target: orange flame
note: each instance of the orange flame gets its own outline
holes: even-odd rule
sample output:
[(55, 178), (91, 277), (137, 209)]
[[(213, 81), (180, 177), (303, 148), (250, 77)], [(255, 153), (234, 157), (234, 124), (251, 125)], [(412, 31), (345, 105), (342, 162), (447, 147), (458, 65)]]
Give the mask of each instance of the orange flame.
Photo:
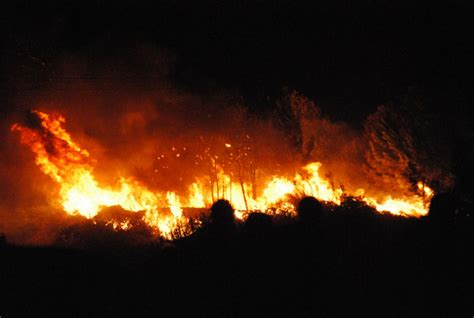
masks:
[[(89, 153), (73, 141), (70, 135), (63, 127), (66, 119), (62, 116), (33, 110), (39, 121), (38, 127), (31, 128), (15, 123), (10, 130), (20, 132), (21, 142), (29, 146), (36, 156), (35, 162), (43, 172), (59, 184), (59, 201), (65, 211), (70, 214), (78, 214), (91, 218), (98, 214), (102, 207), (119, 206), (132, 212), (145, 211), (144, 221), (151, 226), (157, 228), (163, 237), (170, 238), (172, 232), (177, 225), (188, 221), (183, 214), (183, 206), (192, 207), (206, 207), (212, 204), (207, 198), (211, 198), (213, 189), (207, 189), (205, 180), (198, 180), (189, 186), (189, 195), (185, 198), (180, 198), (175, 192), (157, 193), (153, 192), (134, 179), (121, 177), (115, 188), (101, 186), (94, 176)], [(294, 214), (295, 208), (289, 199), (298, 196), (311, 195), (321, 200), (340, 204), (343, 195), (347, 194), (340, 188), (334, 188), (328, 179), (322, 177), (319, 172), (322, 163), (314, 162), (306, 165), (291, 179), (280, 176), (272, 176), (257, 196), (255, 194), (250, 183), (236, 182), (221, 169), (218, 174), (222, 189), (218, 196), (231, 201), (235, 208), (237, 218), (244, 218), (248, 211), (260, 211), (265, 212), (272, 208), (277, 213), (284, 210)], [(386, 211), (399, 215), (422, 216), (427, 213), (429, 201), (434, 194), (432, 189), (420, 182), (417, 185), (421, 195), (413, 195), (409, 197), (397, 198), (387, 195), (381, 201), (366, 195), (364, 189), (360, 189), (351, 195), (360, 196), (369, 205), (381, 212)], [(126, 222), (122, 224), (113, 224), (114, 228), (128, 229), (131, 225)], [(166, 213), (164, 208), (168, 208), (171, 213)], [(226, 143), (225, 147), (230, 149), (231, 145)]]
[(140, 211), (146, 211), (146, 221), (159, 228), (163, 236), (168, 236), (171, 230), (170, 224), (174, 223), (178, 219), (183, 218), (177, 197), (174, 193), (170, 192), (166, 195), (172, 215), (162, 215), (158, 212), (158, 208), (163, 200), (161, 195), (152, 192), (135, 180), (121, 178), (117, 189), (111, 189), (100, 186), (94, 176), (92, 167), (89, 162), (89, 153), (73, 142), (70, 135), (62, 126), (65, 122), (65, 117), (58, 115), (52, 115), (37, 111), (33, 111), (41, 121), (41, 129), (33, 129), (16, 124), (12, 125), (12, 130), (20, 132), (22, 142), (28, 145), (36, 155), (36, 163), (44, 173), (53, 178), (60, 186), (59, 194), (61, 203), (65, 211), (70, 214), (79, 214), (91, 218), (98, 214), (102, 207), (119, 206), (127, 210), (135, 212)]

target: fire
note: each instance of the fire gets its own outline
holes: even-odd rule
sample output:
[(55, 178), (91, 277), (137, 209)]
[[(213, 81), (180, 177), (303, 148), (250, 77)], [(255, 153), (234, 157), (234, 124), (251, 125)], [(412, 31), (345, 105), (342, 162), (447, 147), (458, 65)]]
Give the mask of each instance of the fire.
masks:
[(196, 182), (189, 187), (189, 191), (190, 195), (189, 196), (189, 200), (190, 206), (195, 207), (205, 207), (206, 205), (203, 194), (202, 193), (202, 185)]
[(20, 133), (22, 142), (28, 145), (36, 155), (36, 163), (44, 173), (53, 178), (60, 186), (59, 192), (60, 202), (64, 210), (71, 215), (79, 214), (89, 218), (96, 216), (102, 207), (117, 206), (133, 212), (146, 211), (146, 221), (158, 227), (163, 237), (169, 235), (171, 229), (170, 224), (183, 217), (176, 194), (168, 192), (166, 196), (172, 215), (162, 215), (157, 211), (162, 199), (160, 194), (153, 193), (136, 181), (131, 179), (121, 178), (118, 187), (113, 189), (100, 186), (94, 176), (88, 152), (80, 147), (74, 142), (69, 134), (63, 127), (65, 120), (64, 116), (47, 114), (39, 111), (32, 111), (40, 121), (40, 126), (35, 129), (26, 127), (16, 124), (12, 125), (12, 130)]
[[(131, 212), (145, 211), (143, 219), (147, 224), (159, 230), (161, 235), (169, 239), (177, 226), (188, 221), (183, 214), (183, 207), (193, 207), (198, 208), (209, 207), (214, 199), (223, 198), (231, 201), (236, 210), (236, 216), (242, 220), (250, 211), (275, 212), (286, 211), (293, 214), (295, 210), (291, 198), (310, 195), (324, 201), (340, 204), (344, 195), (358, 196), (369, 205), (381, 212), (385, 211), (399, 215), (422, 216), (427, 213), (429, 201), (434, 194), (432, 189), (420, 182), (416, 185), (420, 194), (399, 198), (386, 195), (378, 200), (365, 194), (364, 188), (352, 193), (346, 193), (340, 188), (335, 187), (328, 179), (321, 176), (320, 171), (321, 163), (315, 162), (306, 165), (291, 178), (280, 176), (270, 176), (259, 192), (254, 191), (254, 184), (240, 180), (219, 167), (217, 175), (217, 183), (209, 185), (209, 181), (202, 178), (198, 179), (188, 187), (188, 194), (180, 197), (175, 192), (155, 193), (136, 180), (120, 176), (119, 182), (112, 187), (100, 185), (95, 176), (89, 152), (76, 144), (63, 126), (66, 122), (63, 116), (55, 114), (48, 114), (37, 110), (32, 112), (37, 120), (32, 127), (15, 124), (10, 129), (20, 133), (22, 143), (28, 145), (35, 154), (35, 164), (46, 174), (59, 184), (58, 200), (66, 213), (79, 214), (89, 218), (96, 216), (103, 207), (118, 206)], [(112, 223), (113, 228), (127, 230), (132, 226), (126, 221), (121, 223)], [(224, 143), (225, 148), (231, 148), (232, 144)]]

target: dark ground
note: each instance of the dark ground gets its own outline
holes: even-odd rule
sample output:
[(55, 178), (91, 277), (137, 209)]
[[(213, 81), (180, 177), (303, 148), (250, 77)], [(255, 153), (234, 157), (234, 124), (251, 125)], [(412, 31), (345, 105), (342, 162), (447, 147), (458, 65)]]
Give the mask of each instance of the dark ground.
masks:
[[(263, 222), (240, 224), (232, 234), (218, 235), (206, 235), (205, 231), (171, 243), (156, 242), (148, 245), (136, 246), (121, 243), (83, 248), (43, 248), (6, 246), (0, 249), (2, 260), (0, 266), (2, 295), (0, 305), (2, 317), (92, 317), (125, 316), (130, 317), (159, 316), (192, 317), (336, 317), (359, 316), (384, 317), (471, 317), (474, 309), (473, 296), (473, 227), (466, 220), (448, 225), (432, 222), (427, 219), (410, 219), (374, 213), (364, 208), (344, 207), (325, 215), (318, 225), (309, 226), (290, 220), (274, 219), (273, 225)], [(84, 239), (91, 234), (83, 233)]]

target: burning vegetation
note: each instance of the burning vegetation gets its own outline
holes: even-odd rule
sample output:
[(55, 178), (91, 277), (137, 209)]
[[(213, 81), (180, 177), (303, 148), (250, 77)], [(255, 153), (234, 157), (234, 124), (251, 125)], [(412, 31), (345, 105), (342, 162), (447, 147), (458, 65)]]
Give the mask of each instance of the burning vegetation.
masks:
[[(202, 211), (219, 199), (229, 200), (236, 209), (236, 216), (244, 220), (249, 213), (257, 211), (272, 214), (295, 214), (295, 199), (305, 196), (313, 196), (329, 204), (341, 204), (345, 197), (355, 197), (380, 212), (388, 212), (397, 215), (419, 217), (427, 214), (430, 201), (434, 193), (422, 178), (412, 184), (400, 174), (395, 182), (401, 187), (372, 190), (375, 187), (361, 187), (368, 180), (350, 180), (343, 168), (333, 172), (331, 168), (348, 166), (340, 161), (327, 164), (330, 170), (321, 171), (326, 165), (317, 161), (318, 148), (321, 144), (317, 134), (322, 129), (330, 130), (339, 127), (323, 120), (318, 109), (310, 100), (294, 92), (290, 97), (290, 107), (287, 111), (286, 124), (291, 123), (296, 126), (287, 128), (286, 134), (301, 151), (303, 159), (290, 164), (281, 162), (276, 165), (259, 152), (258, 145), (264, 143), (257, 130), (240, 129), (230, 137), (197, 135), (185, 143), (177, 140), (177, 144), (162, 152), (153, 154), (157, 162), (154, 169), (145, 174), (161, 174), (175, 177), (177, 185), (164, 189), (168, 185), (174, 183), (169, 180), (157, 185), (150, 181), (149, 176), (142, 178), (137, 174), (131, 175), (124, 169), (117, 169), (114, 175), (103, 182), (93, 153), (84, 148), (66, 129), (66, 118), (59, 113), (33, 109), (25, 122), (13, 124), (10, 130), (20, 135), (21, 142), (29, 147), (35, 156), (35, 164), (58, 185), (48, 193), (60, 208), (70, 215), (79, 215), (118, 231), (127, 231), (143, 223), (155, 234), (170, 239), (178, 229), (192, 229), (195, 225), (186, 227), (192, 220), (192, 211)], [(123, 118), (133, 124), (144, 119), (141, 114), (129, 113)], [(371, 144), (371, 163), (375, 163), (373, 144)], [(192, 230), (185, 231), (180, 235), (190, 235)], [(333, 177), (339, 172), (342, 177)]]

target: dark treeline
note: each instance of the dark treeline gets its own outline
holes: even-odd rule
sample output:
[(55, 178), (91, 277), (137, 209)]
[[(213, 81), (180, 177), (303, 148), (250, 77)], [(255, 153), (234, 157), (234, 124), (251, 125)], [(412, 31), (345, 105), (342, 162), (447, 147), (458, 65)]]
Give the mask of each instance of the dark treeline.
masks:
[(421, 220), (377, 213), (354, 198), (347, 198), (341, 206), (324, 206), (310, 196), (299, 201), (297, 218), (253, 213), (243, 222), (235, 220), (231, 204), (223, 200), (216, 202), (202, 227), (192, 235), (174, 240), (133, 244), (122, 239), (128, 234), (113, 231), (115, 240), (106, 237), (106, 230), (83, 229), (74, 243), (95, 236), (86, 247), (78, 248), (65, 247), (63, 237), (62, 248), (31, 248), (2, 245), (1, 254), (2, 295), (1, 302), (2, 315), (11, 317), (28, 316), (75, 316), (80, 317), (111, 316), (246, 317), (345, 317), (351, 315), (382, 317), (464, 317), (472, 314), (473, 279), (472, 218), (459, 214), (456, 200), (448, 195), (439, 195), (433, 201), (429, 215)]

